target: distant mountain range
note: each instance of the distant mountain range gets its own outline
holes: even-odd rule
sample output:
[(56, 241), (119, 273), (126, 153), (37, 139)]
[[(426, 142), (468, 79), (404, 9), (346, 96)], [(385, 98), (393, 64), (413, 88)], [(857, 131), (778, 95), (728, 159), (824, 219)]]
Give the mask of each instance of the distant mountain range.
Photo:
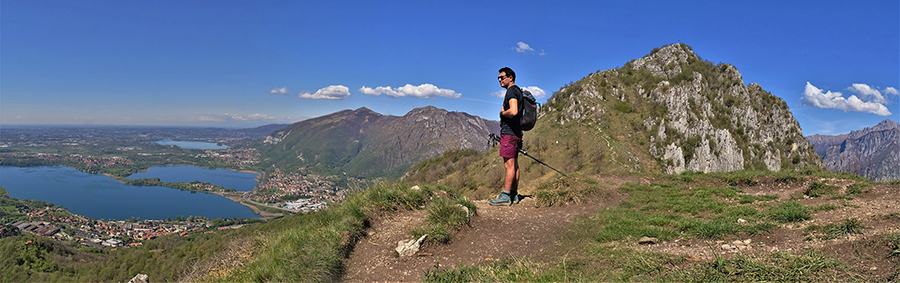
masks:
[(345, 110), (292, 124), (272, 132), (266, 139), (260, 153), (261, 162), (278, 168), (304, 169), (308, 172), (317, 172), (334, 174), (345, 173), (351, 176), (366, 177), (399, 177), (413, 164), (455, 148), (470, 148), (485, 152), (490, 148), (488, 134), (499, 132), (499, 121), (488, 120), (461, 112), (453, 112), (428, 106), (414, 109), (403, 116), (382, 115), (364, 107), (354, 110)]
[(270, 125), (265, 125), (253, 128), (241, 129), (235, 130), (235, 132), (245, 133), (246, 135), (254, 138), (263, 139), (275, 131), (283, 128), (289, 124), (268, 124)]
[(833, 172), (840, 173), (851, 173), (879, 182), (900, 180), (900, 123), (887, 119), (874, 126), (851, 132), (847, 134), (833, 136), (825, 135), (814, 135), (806, 138), (814, 145), (816, 153), (823, 159), (824, 165)]

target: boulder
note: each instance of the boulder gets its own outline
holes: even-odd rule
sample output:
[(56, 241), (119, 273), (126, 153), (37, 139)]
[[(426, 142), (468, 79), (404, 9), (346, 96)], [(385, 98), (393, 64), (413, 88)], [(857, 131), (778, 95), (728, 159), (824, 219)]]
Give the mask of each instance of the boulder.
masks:
[(644, 245), (654, 244), (658, 243), (658, 239), (656, 238), (644, 236), (645, 237), (640, 238), (638, 242), (639, 244)]
[(427, 234), (421, 236), (418, 240), (414, 240), (404, 241), (403, 240), (399, 241), (396, 250), (400, 257), (406, 257), (414, 255), (418, 252), (421, 242), (426, 238)]

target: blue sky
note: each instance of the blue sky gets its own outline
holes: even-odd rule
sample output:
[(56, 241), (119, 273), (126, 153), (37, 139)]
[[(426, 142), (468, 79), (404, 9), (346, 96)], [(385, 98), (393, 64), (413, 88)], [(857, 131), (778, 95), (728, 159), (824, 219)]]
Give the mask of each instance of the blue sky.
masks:
[(501, 98), (491, 95), (501, 90), (496, 78), (499, 67), (510, 66), (518, 73), (517, 83), (543, 94), (538, 100), (542, 102), (565, 84), (578, 80), (592, 72), (614, 68), (649, 53), (653, 48), (682, 41), (705, 60), (737, 66), (746, 84), (756, 83), (787, 102), (806, 135), (843, 133), (873, 125), (885, 119), (899, 120), (900, 54), (900, 9), (898, 1), (379, 1), (91, 1), (3, 0), (0, 4), (0, 124), (163, 125), (250, 127), (274, 123), (290, 123), (346, 109), (365, 107), (386, 115), (402, 115), (414, 108), (429, 105), (497, 120)]

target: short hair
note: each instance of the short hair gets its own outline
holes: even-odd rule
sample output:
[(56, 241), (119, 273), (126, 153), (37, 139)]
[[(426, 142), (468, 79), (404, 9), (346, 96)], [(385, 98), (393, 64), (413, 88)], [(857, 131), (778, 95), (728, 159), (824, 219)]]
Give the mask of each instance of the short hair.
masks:
[(513, 82), (515, 82), (516, 78), (516, 75), (514, 71), (509, 67), (504, 67), (499, 70), (499, 72), (504, 72), (506, 76), (511, 77)]

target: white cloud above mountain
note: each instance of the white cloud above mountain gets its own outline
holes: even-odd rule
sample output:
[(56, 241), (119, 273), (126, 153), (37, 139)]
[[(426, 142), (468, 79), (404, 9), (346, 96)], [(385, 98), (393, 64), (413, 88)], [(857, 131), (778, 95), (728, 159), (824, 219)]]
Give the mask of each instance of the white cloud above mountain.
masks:
[(348, 87), (341, 85), (333, 85), (320, 89), (314, 93), (305, 92), (298, 94), (298, 97), (308, 99), (321, 99), (338, 100), (345, 99), (351, 95)]
[[(521, 87), (524, 89), (530, 92), (536, 99), (540, 99), (546, 97), (548, 94), (542, 89), (536, 86), (530, 86), (526, 87)], [(505, 90), (501, 90), (491, 93), (490, 95), (492, 96), (501, 97), (501, 98), (505, 96), (507, 90), (503, 89)]]
[[(847, 111), (853, 111), (866, 113), (870, 113), (882, 116), (888, 116), (892, 114), (885, 105), (887, 101), (881, 94), (881, 92), (865, 84), (854, 84), (847, 89), (860, 95), (851, 95), (845, 98), (841, 92), (824, 91), (807, 82), (806, 86), (801, 98), (801, 104), (812, 107), (827, 109), (837, 109)], [(894, 88), (887, 88), (884, 93), (895, 93), (898, 91)]]
[(849, 90), (860, 95), (860, 99), (864, 100), (868, 100), (871, 102), (884, 104), (888, 101), (882, 96), (881, 92), (876, 89), (871, 88), (871, 87), (865, 84), (854, 83), (851, 87), (847, 88)]
[(422, 84), (418, 86), (414, 86), (410, 84), (405, 85), (405, 86), (394, 88), (387, 86), (381, 86), (374, 88), (364, 86), (358, 90), (360, 92), (367, 95), (376, 96), (383, 94), (393, 97), (401, 97), (408, 96), (420, 98), (449, 97), (447, 98), (459, 98), (463, 95), (452, 90), (439, 88), (431, 84)]

